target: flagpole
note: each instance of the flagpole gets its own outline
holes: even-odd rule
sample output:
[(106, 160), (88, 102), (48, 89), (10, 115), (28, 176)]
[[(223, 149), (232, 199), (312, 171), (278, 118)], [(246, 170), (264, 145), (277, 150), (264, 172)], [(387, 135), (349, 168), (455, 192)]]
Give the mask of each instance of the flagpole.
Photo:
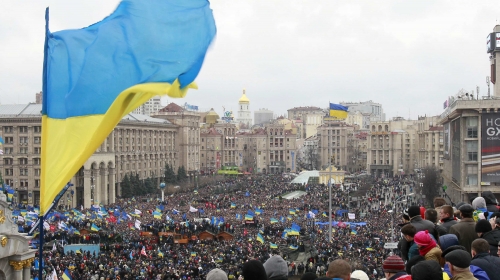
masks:
[[(328, 182), (329, 192), (329, 241), (331, 244), (332, 240), (332, 195), (331, 176), (331, 167), (330, 148), (330, 142), (331, 142), (329, 138), (330, 136), (328, 132), (327, 136), (328, 145), (328, 153), (329, 173), (329, 178)], [(329, 128), (327, 129), (329, 133), (330, 131), (330, 129)], [(330, 127), (329, 125), (327, 126)]]
[(44, 217), (42, 214), (39, 219), (40, 223), (39, 221), (39, 277), (37, 277), (41, 280), (43, 279), (43, 245), (44, 237), (43, 239), (44, 233), (44, 225), (43, 227), (44, 221)]

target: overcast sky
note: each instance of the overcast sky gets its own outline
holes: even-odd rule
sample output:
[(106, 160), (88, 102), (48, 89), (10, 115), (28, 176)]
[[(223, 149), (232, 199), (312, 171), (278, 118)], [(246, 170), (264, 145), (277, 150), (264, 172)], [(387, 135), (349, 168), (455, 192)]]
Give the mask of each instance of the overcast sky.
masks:
[[(218, 34), (207, 55), (204, 65), (197, 79), (199, 90), (189, 92), (185, 99), (179, 100), (163, 98), (162, 102), (187, 103), (208, 109), (213, 108), (221, 115), (223, 106), (236, 112), (239, 98), (245, 87), (252, 110), (267, 108), (279, 115), (285, 114), (287, 109), (298, 106), (310, 106), (327, 107), (329, 101), (335, 103), (343, 101), (357, 102), (371, 100), (382, 104), (387, 117), (400, 116), (413, 119), (420, 115), (439, 115), (447, 96), (456, 94), (462, 88), (469, 91), (480, 87), (480, 95), (487, 95), (485, 77), (489, 75), (489, 60), (486, 51), (486, 38), (500, 18), (500, 6), (497, 1), (419, 1), (271, 0), (214, 0), (211, 4), (214, 13)], [(81, 28), (101, 20), (115, 9), (119, 0), (3, 0), (0, 12), (0, 104), (15, 104), (35, 102), (35, 93), (41, 90), (44, 31), (44, 8), (50, 6), (50, 29), (54, 32), (63, 29)]]

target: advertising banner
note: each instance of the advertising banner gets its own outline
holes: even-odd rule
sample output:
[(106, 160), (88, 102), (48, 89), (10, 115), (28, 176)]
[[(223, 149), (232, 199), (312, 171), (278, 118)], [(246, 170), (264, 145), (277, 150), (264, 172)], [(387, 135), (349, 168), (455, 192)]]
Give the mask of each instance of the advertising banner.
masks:
[(500, 182), (500, 113), (482, 113), (481, 150), (481, 182), (483, 183)]
[(450, 123), (446, 123), (444, 126), (444, 158), (446, 159), (450, 159)]

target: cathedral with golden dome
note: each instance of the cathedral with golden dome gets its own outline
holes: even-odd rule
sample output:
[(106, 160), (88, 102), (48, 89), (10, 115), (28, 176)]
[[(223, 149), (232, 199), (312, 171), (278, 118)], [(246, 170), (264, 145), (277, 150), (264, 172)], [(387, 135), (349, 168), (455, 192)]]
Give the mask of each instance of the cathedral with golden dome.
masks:
[(243, 89), (243, 93), (238, 102), (238, 108), (237, 117), (236, 121), (240, 124), (240, 128), (250, 128), (252, 125), (252, 121), (250, 107), (250, 101), (247, 96), (245, 90), (246, 89)]

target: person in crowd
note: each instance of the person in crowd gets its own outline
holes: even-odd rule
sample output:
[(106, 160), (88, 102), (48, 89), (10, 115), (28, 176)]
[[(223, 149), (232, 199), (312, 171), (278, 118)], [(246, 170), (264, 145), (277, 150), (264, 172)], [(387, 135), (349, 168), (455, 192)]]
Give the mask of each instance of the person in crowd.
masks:
[(482, 193), (482, 197), (485, 199), (487, 211), (492, 213), (494, 212), (498, 212), (499, 210), (498, 206), (498, 202), (494, 194), (490, 191), (485, 191), (483, 192)]
[(365, 271), (360, 270), (356, 270), (351, 273), (351, 280), (370, 280), (368, 276)]
[(420, 208), (419, 206), (410, 206), (408, 210), (408, 212), (410, 219), (410, 223), (415, 227), (417, 232), (426, 230), (435, 237), (436, 241), (438, 239), (438, 235), (436, 230), (435, 229), (435, 225), (430, 221), (424, 220), (421, 215)]
[(445, 260), (449, 267), (452, 280), (473, 280), (477, 279), (471, 272), (469, 267), (471, 263), (471, 255), (467, 252), (463, 250), (454, 250), (445, 255)]
[(342, 259), (338, 259), (333, 261), (329, 264), (328, 269), (326, 273), (326, 276), (331, 279), (335, 279), (335, 278), (339, 279), (348, 280), (351, 278), (351, 268), (350, 264), (346, 261)]
[(426, 209), (425, 214), (425, 220), (431, 221), (435, 226), (435, 229), (439, 237), (440, 236), (447, 234), (448, 232), (446, 228), (441, 226), (442, 225), (438, 225), (438, 212), (434, 209)]
[[(460, 245), (454, 245), (456, 246), (451, 246), (447, 248), (447, 249), (443, 251), (442, 256), (445, 260), (445, 264), (443, 268), (443, 271), (447, 274), (449, 278), (452, 278), (452, 276), (449, 263), (446, 260), (446, 255), (454, 251), (459, 250), (469, 254), (469, 258), (471, 259), (471, 257), (469, 253), (465, 251), (464, 247)], [(479, 280), (490, 280), (490, 279), (486, 272), (482, 269), (474, 265), (469, 265), (469, 269), (473, 276)]]
[(435, 210), (436, 208), (436, 211), (442, 206), (447, 204), (446, 200), (442, 197), (436, 197), (433, 199), (433, 203)]
[(471, 264), (476, 266), (482, 269), (486, 272), (490, 279), (500, 279), (500, 257), (495, 257), (490, 255), (490, 246), (486, 240), (481, 238), (478, 238), (472, 242), (472, 247), (471, 251), (472, 259)]
[(414, 265), (411, 269), (411, 279), (414, 280), (443, 280), (443, 274), (447, 275), (442, 271), (441, 267), (437, 262), (428, 260), (423, 260), (425, 261), (421, 261)]
[(448, 233), (451, 226), (455, 225), (457, 222), (457, 220), (454, 215), (454, 211), (452, 206), (448, 205), (444, 205), (439, 209), (439, 213), (440, 225), (446, 229)]
[(398, 256), (389, 256), (383, 263), (383, 269), (386, 279), (387, 280), (401, 280), (405, 279), (400, 277), (407, 276), (407, 274), (405, 269), (405, 265), (402, 259)]
[(228, 280), (228, 276), (227, 276), (226, 272), (218, 268), (214, 268), (216, 269), (212, 269), (207, 275), (206, 279), (209, 280)]
[(449, 233), (457, 235), (457, 237), (461, 246), (465, 247), (467, 252), (470, 252), (471, 247), (471, 243), (478, 237), (475, 231), (475, 227), (476, 223), (473, 218), (473, 214), (474, 208), (469, 204), (463, 204), (459, 209), (461, 213), (462, 218), (460, 222), (450, 227)]
[(286, 280), (288, 276), (288, 267), (286, 262), (282, 257), (278, 255), (275, 255), (271, 257), (263, 264), (268, 280)]
[[(317, 274), (312, 272), (308, 272), (304, 273), (300, 279), (301, 280), (314, 280), (318, 278)], [(267, 275), (266, 278), (261, 278), (263, 279), (267, 279)]]
[(441, 256), (442, 252), (436, 242), (427, 231), (421, 231), (415, 234), (414, 239), (415, 244), (418, 246), (419, 254), (427, 260), (433, 260), (437, 262), (440, 266), (444, 266), (444, 262)]
[[(488, 232), (483, 233), (480, 237), (486, 240), (488, 243), (490, 247), (490, 255), (494, 256), (498, 256), (498, 244), (500, 244), (500, 218), (496, 217), (500, 215), (499, 211), (498, 214), (494, 213), (488, 222), (490, 226), (490, 228), (493, 224), (492, 230)], [(489, 228), (481, 221), (477, 223), (481, 222), (482, 223), (484, 228), (487, 229)]]
[(459, 245), (458, 239), (456, 235), (452, 234), (447, 234), (439, 237), (439, 243), (440, 247), (443, 252), (448, 248), (451, 246), (458, 245)]
[(409, 247), (407, 252), (403, 252), (402, 250), (401, 254), (404, 255), (403, 261), (404, 259), (408, 260), (417, 255), (419, 255), (418, 245), (414, 242), (414, 237), (416, 233), (416, 231), (415, 227), (411, 224), (407, 224), (401, 228), (401, 232), (403, 236), (403, 237), (408, 243)]
[[(262, 263), (258, 260), (249, 260), (243, 265), (242, 272), (242, 276), (243, 276), (245, 280), (267, 280), (267, 276), (266, 271)], [(308, 279), (311, 280), (315, 280), (313, 279)]]

